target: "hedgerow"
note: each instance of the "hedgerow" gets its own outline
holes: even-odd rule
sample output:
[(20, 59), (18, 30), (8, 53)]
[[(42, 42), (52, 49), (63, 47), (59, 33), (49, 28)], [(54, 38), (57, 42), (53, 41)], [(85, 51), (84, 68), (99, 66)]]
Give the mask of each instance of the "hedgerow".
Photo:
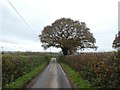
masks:
[(44, 55), (40, 55), (40, 53), (32, 53), (34, 52), (30, 53), (31, 52), (27, 53), (10, 53), (2, 55), (2, 86), (4, 87), (8, 85), (9, 83), (13, 82), (18, 78), (28, 73), (36, 67), (40, 65), (42, 65), (47, 62), (48, 63), (50, 59), (49, 58), (49, 57)]
[(79, 55), (72, 55), (64, 57), (64, 62), (69, 65), (78, 72), (79, 72), (79, 75), (83, 77), (82, 78), (89, 81), (93, 87), (98, 88), (120, 88), (120, 59), (118, 57), (117, 53), (113, 52), (106, 52), (102, 53), (82, 53)]

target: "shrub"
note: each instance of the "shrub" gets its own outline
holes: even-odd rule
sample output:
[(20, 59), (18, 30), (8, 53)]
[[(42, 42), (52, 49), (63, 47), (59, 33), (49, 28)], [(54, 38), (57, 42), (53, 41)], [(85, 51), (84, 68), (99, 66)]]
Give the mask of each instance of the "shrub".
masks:
[(3, 87), (8, 84), (16, 80), (17, 78), (26, 74), (32, 70), (34, 68), (45, 63), (45, 62), (49, 62), (48, 61), (47, 59), (46, 61), (44, 55), (41, 56), (39, 53), (35, 53), (35, 55), (32, 51), (32, 55), (29, 51), (29, 53), (25, 53), (17, 52), (18, 53), (4, 54), (2, 57), (2, 85)]
[(90, 82), (93, 86), (94, 87), (105, 87), (103, 88), (109, 87), (107, 88), (112, 87), (120, 87), (120, 60), (117, 60), (120, 58), (116, 58), (116, 55), (118, 54), (111, 52), (105, 52), (103, 53), (82, 53), (79, 55), (73, 55), (67, 56), (64, 58), (64, 62), (68, 64), (77, 71), (79, 72), (82, 77)]

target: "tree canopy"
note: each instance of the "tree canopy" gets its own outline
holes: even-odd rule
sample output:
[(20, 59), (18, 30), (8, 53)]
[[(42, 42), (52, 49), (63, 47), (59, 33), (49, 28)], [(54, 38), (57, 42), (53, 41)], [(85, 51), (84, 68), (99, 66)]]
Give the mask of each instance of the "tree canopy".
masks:
[(116, 48), (120, 48), (120, 30), (117, 35), (116, 33), (115, 40), (113, 42), (113, 47)]
[(63, 52), (64, 56), (65, 55), (71, 54), (77, 50), (87, 48), (95, 48), (97, 47), (93, 44), (96, 42), (95, 38), (94, 38), (92, 33), (90, 33), (90, 29), (86, 26), (85, 22), (83, 22), (75, 21), (69, 18), (62, 18), (57, 20), (51, 25), (49, 25), (45, 27), (44, 28), (41, 35), (39, 35), (40, 39), (42, 43), (42, 46), (46, 49), (52, 46), (54, 47), (61, 48)]

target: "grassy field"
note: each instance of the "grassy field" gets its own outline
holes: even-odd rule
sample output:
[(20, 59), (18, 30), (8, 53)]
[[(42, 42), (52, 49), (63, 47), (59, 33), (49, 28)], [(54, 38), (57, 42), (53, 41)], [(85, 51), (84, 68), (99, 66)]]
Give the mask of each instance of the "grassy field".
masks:
[(49, 64), (50, 56), (44, 53), (27, 52), (17, 52), (15, 53), (7, 53), (2, 56), (2, 87), (5, 88), (22, 88), (34, 77), (43, 70), (46, 65), (47, 67), (48, 62)]
[[(120, 76), (119, 78), (120, 74), (120, 58), (118, 58), (118, 54), (114, 52), (103, 52), (99, 53), (82, 53), (78, 55), (72, 55), (61, 57), (59, 57), (59, 60), (61, 60), (61, 62), (68, 66), (77, 73), (79, 74), (79, 77), (77, 78), (73, 77), (73, 81), (75, 80), (79, 82), (80, 79), (81, 81), (81, 78), (84, 80), (89, 82), (91, 86), (91, 87), (96, 88), (120, 88)], [(68, 77), (70, 74), (71, 70), (65, 69), (66, 73), (68, 73)], [(78, 88), (80, 87), (84, 87), (80, 84), (76, 86), (78, 86)], [(64, 64), (63, 66), (62, 64), (63, 68), (65, 68)], [(76, 85), (77, 83), (77, 82), (75, 83)], [(71, 76), (70, 78), (72, 78)]]

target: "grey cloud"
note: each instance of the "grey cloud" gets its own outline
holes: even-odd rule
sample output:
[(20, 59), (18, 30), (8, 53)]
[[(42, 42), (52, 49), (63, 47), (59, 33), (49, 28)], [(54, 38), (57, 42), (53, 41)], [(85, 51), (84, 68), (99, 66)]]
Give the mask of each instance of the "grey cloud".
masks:
[[(2, 27), (0, 30), (1, 36), (0, 34), (1, 41), (0, 39), (0, 44), (1, 46), (1, 42), (6, 43), (6, 46), (11, 44), (11, 46), (14, 45), (16, 46), (22, 44), (23, 47), (30, 45), (35, 48), (41, 44), (38, 39), (39, 39), (38, 36), (43, 29), (46, 25), (50, 25), (52, 23), (57, 19), (61, 18), (62, 17), (69, 17), (76, 20), (85, 21), (87, 25), (88, 25), (96, 39), (97, 43), (96, 43), (99, 48), (98, 51), (107, 50), (109, 51), (111, 48), (112, 42), (117, 31), (113, 31), (116, 30), (118, 26), (117, 24), (115, 7), (111, 7), (111, 5), (118, 7), (114, 4), (111, 2), (115, 0), (112, 0), (106, 3), (104, 1), (100, 1), (100, 4), (98, 5), (97, 6), (98, 2), (94, 2), (94, 4), (95, 6), (92, 5), (93, 2), (89, 1), (87, 3), (83, 1), (79, 0), (75, 2), (74, 0), (71, 0), (69, 5), (65, 4), (68, 2), (64, 1), (64, 3), (62, 3), (60, 0), (59, 6), (61, 2), (61, 4), (64, 4), (60, 7), (58, 6), (58, 2), (54, 1), (49, 1), (45, 0), (41, 1), (39, 0), (35, 1), (33, 0), (29, 1), (25, 0), (11, 0), (11, 1), (17, 9), (18, 11), (33, 29), (33, 31), (37, 33), (37, 35), (34, 35), (20, 18), (17, 14), (8, 3), (6, 3), (1, 6), (2, 16), (0, 14), (0, 20), (1, 18), (0, 24)], [(100, 9), (102, 4), (104, 6), (101, 8), (105, 8), (105, 10)], [(75, 9), (79, 7), (79, 11)], [(112, 9), (115, 11), (114, 13), (112, 10)], [(73, 5), (73, 7), (70, 6)], [(85, 6), (86, 4), (87, 6), (87, 7)], [(69, 8), (69, 10), (66, 9)], [(108, 10), (108, 12), (105, 11)], [(31, 47), (30, 50), (32, 50)], [(107, 7), (105, 6), (108, 5)]]
[(9, 37), (20, 38), (24, 40), (26, 39), (27, 40), (32, 40), (32, 41), (36, 40), (37, 36), (35, 36), (33, 32), (30, 31), (28, 26), (26, 25), (25, 24), (22, 20), (20, 20), (19, 16), (17, 17), (15, 17), (13, 13), (7, 8), (4, 6), (2, 6), (2, 23), (1, 21), (2, 29), (2, 38), (8, 38), (9, 40)]

